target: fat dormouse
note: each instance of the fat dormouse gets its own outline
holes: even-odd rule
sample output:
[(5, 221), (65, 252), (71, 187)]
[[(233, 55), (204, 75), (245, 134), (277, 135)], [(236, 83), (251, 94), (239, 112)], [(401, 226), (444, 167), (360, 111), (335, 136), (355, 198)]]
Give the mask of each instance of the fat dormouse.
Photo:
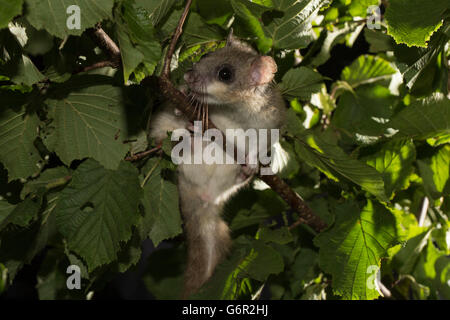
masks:
[[(199, 62), (193, 65), (191, 70), (185, 73), (186, 91), (192, 99), (208, 105), (208, 117), (223, 133), (228, 129), (280, 129), (284, 121), (286, 107), (283, 98), (272, 81), (278, 68), (272, 57), (259, 55), (250, 45), (236, 39), (231, 32), (224, 47), (203, 56)], [(249, 181), (248, 167), (237, 164), (179, 164), (178, 169), (178, 185), (180, 200), (180, 207), (183, 217), (188, 249), (188, 257), (183, 295), (184, 299), (196, 292), (211, 276), (216, 266), (226, 255), (231, 244), (228, 225), (221, 219), (221, 212), (226, 201)], [(182, 128), (192, 128), (192, 123), (179, 113), (174, 105), (167, 103), (162, 109), (153, 115), (150, 123), (149, 136), (158, 142), (167, 137), (167, 132)], [(269, 139), (268, 144), (274, 143)]]

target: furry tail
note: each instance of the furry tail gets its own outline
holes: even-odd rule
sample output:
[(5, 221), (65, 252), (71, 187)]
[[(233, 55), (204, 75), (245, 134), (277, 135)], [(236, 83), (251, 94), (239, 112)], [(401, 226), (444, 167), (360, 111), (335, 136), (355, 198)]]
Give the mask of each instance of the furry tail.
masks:
[(187, 198), (182, 196), (182, 212), (184, 217), (188, 248), (188, 256), (183, 296), (184, 299), (188, 298), (191, 294), (196, 293), (201, 287), (211, 276), (216, 266), (226, 255), (231, 243), (228, 226), (220, 217), (220, 213), (221, 207), (213, 204), (206, 203), (200, 199)]

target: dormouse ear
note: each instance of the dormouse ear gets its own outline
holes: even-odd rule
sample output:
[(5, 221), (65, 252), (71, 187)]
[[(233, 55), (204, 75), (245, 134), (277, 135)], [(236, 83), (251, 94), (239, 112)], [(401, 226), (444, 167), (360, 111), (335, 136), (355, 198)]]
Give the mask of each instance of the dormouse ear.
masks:
[(251, 78), (250, 82), (254, 85), (261, 85), (266, 84), (272, 81), (274, 77), (274, 75), (277, 71), (277, 66), (273, 58), (269, 56), (258, 56), (252, 63), (250, 73)]
[(226, 45), (228, 47), (232, 46), (234, 41), (235, 41), (235, 39), (233, 35), (233, 28), (230, 28), (229, 35), (228, 33)]

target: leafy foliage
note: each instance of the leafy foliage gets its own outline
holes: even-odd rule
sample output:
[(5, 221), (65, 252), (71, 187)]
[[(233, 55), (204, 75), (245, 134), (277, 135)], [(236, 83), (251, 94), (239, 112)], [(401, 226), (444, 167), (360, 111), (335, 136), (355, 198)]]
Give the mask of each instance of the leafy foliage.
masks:
[(418, 46), (425, 47), (426, 43), (434, 32), (441, 27), (443, 23), (442, 19), (448, 7), (448, 2), (444, 0), (439, 0), (431, 2), (416, 0), (412, 1), (400, 0), (391, 1), (386, 13), (386, 19), (388, 23), (388, 34), (393, 36), (397, 43), (404, 43), (410, 46)]
[[(115, 171), (105, 169), (94, 160), (87, 160), (79, 166), (72, 176), (72, 180), (69, 184), (61, 193), (55, 211), (57, 225), (62, 235), (66, 237), (68, 244), (68, 248), (81, 256), (86, 260), (89, 270), (92, 270), (101, 265), (116, 260), (120, 242), (129, 240), (131, 236), (131, 227), (136, 223), (138, 216), (137, 201), (140, 197), (141, 192), (135, 170), (129, 163), (121, 162), (119, 168)], [(127, 186), (126, 191), (121, 188), (122, 182)]]
[(2, 0), (0, 3), (2, 10), (0, 14), (0, 28), (3, 28), (7, 26), (9, 22), (10, 21), (17, 15), (21, 13), (22, 8), (23, 0), (13, 0), (15, 1)]
[[(379, 267), (380, 258), (387, 255), (387, 249), (396, 243), (396, 232), (395, 219), (389, 211), (380, 204), (374, 204), (369, 200), (364, 208), (359, 209), (358, 204), (352, 201), (336, 206), (336, 215), (335, 228), (323, 233), (316, 238), (317, 244), (321, 247), (320, 256), (320, 263), (324, 270), (331, 273), (336, 284), (336, 293), (348, 299), (375, 299), (379, 294), (374, 286), (367, 285), (372, 272), (370, 266)], [(380, 224), (384, 232), (379, 232)]]
[[(86, 0), (78, 0), (72, 1), (66, 0), (55, 2), (57, 1), (50, 1), (26, 0), (25, 2), (27, 6), (27, 20), (37, 29), (44, 29), (52, 35), (63, 38), (69, 35), (80, 35), (88, 28), (92, 27), (98, 22), (104, 19), (112, 18), (112, 9), (114, 4), (114, 0), (102, 0), (93, 2)], [(83, 19), (80, 19), (81, 25), (79, 29), (77, 28), (72, 29), (67, 27), (67, 14), (68, 8), (73, 5), (79, 6), (80, 12), (83, 12)]]
[(43, 136), (43, 141), (49, 150), (57, 153), (63, 162), (69, 165), (73, 160), (91, 157), (97, 160), (105, 167), (111, 169), (116, 169), (119, 162), (125, 155), (129, 148), (122, 141), (126, 139), (127, 131), (127, 125), (124, 113), (124, 106), (121, 102), (122, 90), (113, 86), (110, 79), (97, 76), (86, 76), (79, 78), (73, 78), (56, 88), (54, 92), (45, 102), (48, 107), (48, 113), (53, 121), (48, 127), (48, 135)]
[[(450, 299), (450, 249), (448, 241), (450, 232), (450, 115), (448, 62), (450, 29), (448, 0), (402, 0), (332, 0), (194, 0), (171, 65), (173, 83), (181, 84), (184, 72), (205, 53), (222, 46), (230, 27), (263, 54), (273, 56), (278, 65), (277, 84), (288, 105), (288, 119), (281, 143), (290, 156), (288, 167), (280, 175), (329, 226), (319, 234), (295, 222), (298, 217), (278, 195), (257, 179), (225, 205), (224, 217), (232, 230), (233, 250), (194, 299), (248, 299), (262, 296), (274, 299), (445, 299)], [(36, 292), (40, 299), (83, 299), (98, 295), (118, 273), (131, 272), (141, 258), (146, 266), (142, 279), (155, 299), (179, 299), (183, 278), (185, 247), (176, 183), (176, 168), (169, 158), (170, 145), (165, 143), (161, 152), (131, 163), (126, 157), (155, 146), (146, 137), (147, 121), (161, 102), (155, 79), (161, 72), (164, 54), (184, 6), (184, 0), (128, 0), (74, 1), (0, 0), (0, 294), (7, 295), (25, 265), (30, 264), (36, 277)], [(90, 67), (111, 57), (90, 35), (99, 23), (121, 50), (120, 67)], [(67, 268), (70, 264), (80, 266), (83, 290), (66, 290)], [(77, 12), (67, 10), (70, 5), (77, 5), (82, 16), (80, 28), (69, 29), (66, 20)], [(373, 5), (384, 7), (385, 14), (378, 30), (370, 24)]]
[(36, 137), (36, 132), (38, 127), (39, 121), (38, 117), (34, 114), (27, 114), (25, 106), (21, 105), (21, 102), (13, 101), (15, 95), (12, 95), (8, 92), (3, 92), (4, 101), (8, 107), (2, 110), (2, 120), (0, 130), (0, 146), (2, 150), (0, 158), (2, 162), (9, 170), (10, 179), (25, 178), (37, 172), (38, 168), (37, 166), (40, 159), (38, 152), (33, 143)]

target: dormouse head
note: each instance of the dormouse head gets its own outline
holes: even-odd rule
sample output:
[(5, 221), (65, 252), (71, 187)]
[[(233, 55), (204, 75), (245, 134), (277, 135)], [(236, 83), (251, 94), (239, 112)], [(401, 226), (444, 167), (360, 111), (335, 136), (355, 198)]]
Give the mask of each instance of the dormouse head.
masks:
[(264, 90), (272, 81), (277, 69), (275, 61), (270, 56), (261, 56), (248, 45), (234, 38), (231, 32), (224, 47), (208, 54), (204, 55), (198, 63), (194, 64), (193, 68), (184, 74), (184, 78), (191, 92), (195, 97), (211, 104), (233, 104), (245, 101), (249, 99), (254, 99), (257, 94), (264, 94)]

